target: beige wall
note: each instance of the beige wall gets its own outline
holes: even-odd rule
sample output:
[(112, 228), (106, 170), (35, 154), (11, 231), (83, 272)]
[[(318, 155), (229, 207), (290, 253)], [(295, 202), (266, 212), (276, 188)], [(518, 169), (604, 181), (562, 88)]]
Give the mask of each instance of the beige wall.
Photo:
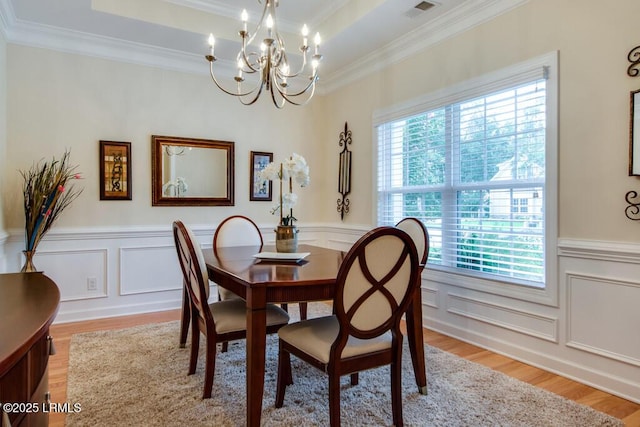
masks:
[[(354, 177), (351, 214), (346, 221), (365, 223), (373, 217), (372, 192), (370, 182), (372, 175), (372, 115), (374, 111), (528, 59), (552, 51), (559, 51), (560, 82), (559, 87), (559, 236), (568, 238), (638, 242), (640, 228), (637, 223), (626, 219), (624, 197), (628, 190), (640, 190), (640, 181), (627, 175), (628, 159), (629, 91), (640, 88), (640, 77), (632, 78), (626, 75), (628, 51), (640, 44), (637, 19), (640, 14), (640, 2), (633, 0), (617, 1), (608, 8), (593, 0), (530, 0), (527, 4), (461, 35), (447, 40), (407, 60), (332, 93), (327, 98), (327, 129), (339, 128), (347, 119), (354, 135)], [(336, 165), (329, 163), (333, 173)]]
[[(35, 161), (60, 155), (67, 147), (71, 149), (71, 161), (77, 164), (85, 179), (81, 183), (85, 191), (60, 218), (57, 227), (102, 227), (170, 224), (174, 219), (182, 218), (186, 223), (211, 224), (232, 213), (248, 213), (260, 223), (276, 223), (278, 219), (269, 213), (272, 204), (267, 202), (249, 202), (249, 151), (273, 151), (276, 162), (295, 152), (305, 156), (310, 164), (312, 177), (311, 186), (299, 192), (300, 202), (294, 213), (303, 222), (313, 222), (321, 219), (318, 213), (322, 195), (323, 143), (316, 131), (322, 100), (316, 99), (304, 108), (288, 107), (276, 111), (265, 94), (256, 105), (247, 107), (215, 88), (207, 75), (192, 75), (11, 44), (8, 47), (8, 158), (12, 166), (3, 174), (7, 184), (4, 193), (7, 228), (14, 229), (23, 227), (20, 186), (21, 178), (17, 170), (27, 168)], [(204, 207), (182, 208), (151, 206), (151, 181), (150, 151), (152, 134), (234, 141), (236, 162), (235, 207)], [(99, 201), (98, 152), (100, 139), (132, 142), (133, 201)]]

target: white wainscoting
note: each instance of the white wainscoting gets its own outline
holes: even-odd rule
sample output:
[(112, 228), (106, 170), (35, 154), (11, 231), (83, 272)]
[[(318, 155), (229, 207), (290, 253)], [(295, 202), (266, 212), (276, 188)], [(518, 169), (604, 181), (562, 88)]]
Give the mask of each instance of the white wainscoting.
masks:
[[(422, 278), (423, 318), (426, 327), (593, 386), (636, 402), (640, 399), (640, 245), (559, 239), (558, 252), (557, 293), (552, 304), (528, 298), (526, 292), (508, 295), (495, 292), (496, 287), (471, 287), (468, 281), (427, 266)], [(39, 247), (34, 263), (57, 283), (61, 290), (62, 300), (56, 323), (180, 308), (182, 283), (170, 227), (108, 230), (52, 230)], [(301, 227), (300, 242), (347, 251), (369, 227), (340, 224), (311, 224)], [(19, 271), (22, 261), (23, 230), (12, 230), (0, 249), (0, 255), (4, 254), (4, 272)], [(210, 225), (191, 226), (202, 247), (210, 249), (213, 235)], [(261, 226), (266, 244), (273, 244), (273, 226)]]
[[(61, 305), (55, 321), (59, 323), (180, 308), (182, 299), (182, 278), (176, 255), (171, 227), (145, 227), (125, 229), (52, 229), (38, 247), (34, 262), (35, 266), (54, 280), (61, 290)], [(361, 226), (346, 229), (340, 226), (306, 225), (300, 226), (299, 243), (323, 246), (346, 251), (369, 228)], [(22, 254), (23, 230), (11, 230), (2, 241), (0, 254), (8, 254), (0, 272), (18, 272), (24, 261)], [(212, 226), (208, 225), (190, 225), (203, 250), (212, 247), (213, 234)], [(275, 234), (272, 225), (260, 226), (266, 245), (274, 244)]]

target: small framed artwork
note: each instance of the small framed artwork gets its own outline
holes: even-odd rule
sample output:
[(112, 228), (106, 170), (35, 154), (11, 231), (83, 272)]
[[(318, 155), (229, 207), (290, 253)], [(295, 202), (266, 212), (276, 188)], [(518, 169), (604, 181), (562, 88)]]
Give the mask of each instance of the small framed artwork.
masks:
[(100, 200), (132, 200), (131, 152), (131, 142), (126, 142), (106, 141), (100, 140)]
[(273, 161), (273, 153), (251, 151), (250, 158), (250, 201), (272, 201), (272, 181), (262, 181), (258, 180), (258, 173)]

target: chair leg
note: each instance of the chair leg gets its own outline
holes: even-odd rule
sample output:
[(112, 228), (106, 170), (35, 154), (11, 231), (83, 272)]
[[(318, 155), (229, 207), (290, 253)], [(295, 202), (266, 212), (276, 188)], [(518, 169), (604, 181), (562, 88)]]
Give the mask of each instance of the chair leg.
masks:
[(198, 322), (194, 314), (191, 321), (192, 323), (192, 334), (191, 353), (190, 358), (189, 369), (188, 374), (191, 375), (195, 374), (196, 369), (199, 350), (200, 332), (198, 326)]
[(390, 366), (391, 378), (391, 392), (393, 424), (397, 427), (402, 427), (403, 425), (402, 403), (401, 380), (402, 376), (401, 367), (401, 351), (396, 351), (400, 354), (395, 355), (395, 361), (392, 362)]
[(282, 309), (286, 312), (288, 312), (288, 304), (284, 303), (282, 304), (280, 304)]
[(330, 427), (340, 427), (341, 423), (340, 418), (340, 376), (338, 373), (331, 371), (333, 372), (329, 372), (329, 405)]
[(421, 290), (418, 286), (406, 313), (406, 321), (408, 342), (417, 386), (420, 393), (427, 396), (427, 380), (426, 376), (424, 348), (422, 324), (422, 313)]
[(350, 375), (350, 382), (352, 386), (358, 385), (359, 383), (359, 372), (358, 374), (357, 372)]
[(212, 390), (214, 379), (216, 359), (216, 351), (217, 343), (212, 337), (208, 336), (206, 338), (206, 344), (207, 350), (206, 355), (205, 376), (203, 396), (203, 399), (211, 398)]
[(180, 336), (180, 340), (179, 344), (180, 348), (186, 348), (186, 343), (191, 315), (190, 310), (190, 298), (187, 292), (186, 285), (183, 285), (183, 300), (181, 317)]
[(226, 341), (222, 343), (221, 348), (221, 352), (223, 352), (223, 353), (228, 351), (228, 341)]
[(275, 407), (280, 409), (283, 405), (284, 397), (287, 385), (293, 385), (290, 358), (290, 353), (284, 350), (281, 341), (279, 347), (278, 365), (277, 378)]
[(307, 318), (307, 303), (305, 302), (300, 302), (299, 305), (300, 316), (300, 320), (306, 320)]

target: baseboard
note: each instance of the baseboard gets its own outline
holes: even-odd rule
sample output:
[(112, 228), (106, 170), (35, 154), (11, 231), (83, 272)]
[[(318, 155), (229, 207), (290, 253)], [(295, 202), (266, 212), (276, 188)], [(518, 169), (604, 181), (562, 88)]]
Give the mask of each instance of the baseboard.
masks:
[(81, 321), (92, 320), (131, 315), (159, 312), (178, 309), (182, 307), (182, 300), (169, 300), (167, 301), (155, 302), (147, 304), (124, 305), (100, 308), (72, 310), (68, 309), (58, 313), (53, 324), (60, 324)]

